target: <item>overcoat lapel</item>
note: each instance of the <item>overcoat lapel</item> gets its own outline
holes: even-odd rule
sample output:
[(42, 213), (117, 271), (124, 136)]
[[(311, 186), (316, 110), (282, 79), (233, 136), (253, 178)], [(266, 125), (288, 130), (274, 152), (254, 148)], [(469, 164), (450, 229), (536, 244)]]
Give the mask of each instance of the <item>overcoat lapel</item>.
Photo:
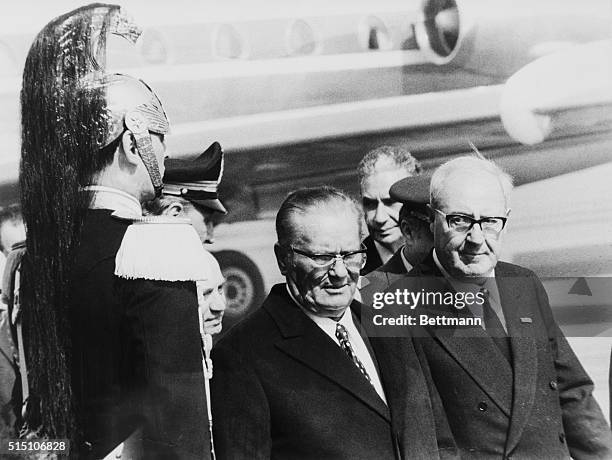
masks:
[[(513, 389), (509, 382), (513, 382), (513, 374), (511, 366), (485, 330), (479, 326), (471, 327), (447, 328), (436, 326), (428, 326), (427, 328), (432, 335), (489, 396), (507, 416), (511, 417), (512, 411)], [(431, 254), (418, 267), (421, 276), (435, 277), (438, 282), (432, 283), (428, 282), (426, 287), (430, 289), (434, 286), (442, 292), (454, 291), (452, 287), (445, 281), (442, 274), (437, 268)], [(430, 307), (425, 310), (431, 315), (436, 314), (452, 317), (471, 317), (468, 308), (458, 310), (450, 306), (439, 305)]]
[[(424, 379), (421, 373), (413, 375), (414, 371), (410, 373), (410, 368), (414, 363), (418, 364), (414, 347), (404, 339), (399, 339), (384, 337), (369, 337), (368, 339), (374, 353), (374, 358), (378, 366), (381, 382), (395, 427), (402, 433), (404, 426), (404, 419), (402, 415), (406, 413), (424, 413), (411, 405), (411, 395), (407, 394), (409, 372), (411, 379), (410, 383), (412, 389), (427, 391)], [(362, 308), (368, 308), (357, 302), (353, 302), (351, 308), (362, 330)], [(405, 413), (404, 409), (408, 407), (409, 411)]]
[(277, 324), (283, 337), (274, 345), (288, 355), (343, 388), (357, 399), (371, 408), (386, 420), (390, 422), (390, 414), (388, 408), (370, 384), (342, 350), (339, 346), (297, 307), (286, 292), (285, 286), (281, 285), (274, 288), (263, 306), (270, 314)]
[[(509, 363), (484, 329), (479, 326), (455, 328), (452, 332), (448, 329), (432, 326), (431, 331), (435, 338), (458, 363), (490, 397), (509, 418), (512, 412), (512, 386), (513, 372)], [(448, 317), (471, 317), (471, 315), (463, 312), (459, 314), (448, 311), (444, 314)]]
[(511, 342), (514, 368), (514, 389), (512, 418), (509, 430), (507, 445), (507, 452), (511, 452), (518, 443), (533, 406), (535, 395), (538, 363), (537, 356), (537, 348), (534, 334), (532, 318), (535, 299), (527, 299), (526, 287), (531, 281), (523, 277), (511, 277), (504, 269), (501, 263), (496, 270), (497, 284)]

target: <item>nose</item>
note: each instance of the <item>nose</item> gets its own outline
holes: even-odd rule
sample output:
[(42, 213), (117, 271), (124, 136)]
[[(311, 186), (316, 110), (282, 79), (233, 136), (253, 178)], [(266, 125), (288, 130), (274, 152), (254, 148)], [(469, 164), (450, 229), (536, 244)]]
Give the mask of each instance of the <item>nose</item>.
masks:
[(226, 300), (225, 295), (221, 292), (214, 292), (212, 300), (210, 304), (210, 310), (213, 312), (218, 312), (220, 313), (225, 311), (227, 303)]
[(349, 275), (345, 263), (341, 256), (336, 256), (336, 257), (330, 268), (329, 272), (334, 274), (336, 276), (334, 277), (343, 278)]
[(485, 239), (484, 234), (482, 230), (481, 224), (475, 223), (470, 229), (467, 234), (467, 238), (471, 243), (476, 244), (480, 244), (484, 243)]
[(374, 218), (375, 222), (379, 223), (380, 224), (384, 224), (388, 217), (388, 213), (386, 208), (384, 204), (380, 201), (378, 201)]

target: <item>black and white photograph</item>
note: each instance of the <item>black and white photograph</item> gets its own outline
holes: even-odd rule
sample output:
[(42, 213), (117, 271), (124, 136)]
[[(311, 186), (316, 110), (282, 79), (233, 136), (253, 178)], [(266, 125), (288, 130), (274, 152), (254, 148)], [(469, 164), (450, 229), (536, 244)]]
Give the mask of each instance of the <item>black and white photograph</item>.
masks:
[(612, 3), (608, 0), (223, 0), (119, 0), (108, 4), (83, 0), (3, 0), (0, 10), (0, 459), (397, 459), (612, 459)]

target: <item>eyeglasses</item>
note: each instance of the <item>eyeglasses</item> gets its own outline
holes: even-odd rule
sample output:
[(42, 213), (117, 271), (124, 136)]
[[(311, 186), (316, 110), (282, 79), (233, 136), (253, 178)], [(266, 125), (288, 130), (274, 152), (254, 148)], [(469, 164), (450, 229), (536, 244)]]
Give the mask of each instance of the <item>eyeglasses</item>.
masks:
[(335, 265), (338, 260), (342, 260), (347, 270), (355, 272), (361, 270), (365, 265), (367, 248), (362, 245), (360, 250), (341, 253), (311, 253), (297, 249), (292, 246), (288, 246), (290, 250), (297, 254), (307, 257), (312, 260), (314, 265), (319, 268), (328, 268), (330, 271)]
[(447, 214), (435, 208), (433, 209), (444, 217), (450, 229), (462, 233), (466, 233), (470, 231), (474, 225), (479, 224), (483, 233), (490, 235), (497, 236), (503, 229), (507, 221), (507, 217), (484, 217), (480, 219), (475, 219), (470, 216), (462, 214)]

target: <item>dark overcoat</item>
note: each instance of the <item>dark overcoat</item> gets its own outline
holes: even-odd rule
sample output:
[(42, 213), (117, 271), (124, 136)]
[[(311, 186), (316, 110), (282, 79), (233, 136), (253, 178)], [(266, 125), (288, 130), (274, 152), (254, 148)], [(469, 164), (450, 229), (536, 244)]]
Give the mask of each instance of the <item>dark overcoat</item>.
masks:
[(402, 248), (399, 248), (387, 262), (382, 265), (361, 278), (361, 284), (360, 291), (362, 302), (366, 305), (372, 305), (373, 296), (375, 292), (384, 292), (394, 283), (402, 279), (407, 273), (406, 267), (403, 262), (401, 255)]
[(366, 263), (360, 273), (362, 276), (368, 274), (382, 265), (382, 260), (378, 252), (373, 239), (370, 235), (364, 239), (362, 243), (366, 249)]
[[(426, 326), (425, 337), (414, 339), (417, 351), (428, 363), (432, 379), (440, 394), (455, 440), (463, 458), (565, 459), (612, 459), (612, 438), (610, 429), (592, 395), (593, 383), (583, 368), (554, 320), (545, 290), (534, 273), (516, 265), (500, 262), (494, 270), (509, 336), (512, 358), (509, 362), (482, 327), (477, 326), (460, 334), (444, 326)], [(415, 280), (437, 277), (443, 279), (431, 255), (407, 274)], [(467, 309), (457, 310), (450, 306), (431, 305), (420, 307), (420, 313), (436, 314), (444, 310), (451, 315), (466, 315)], [(453, 290), (445, 281), (441, 290)], [(400, 281), (392, 286), (394, 290), (405, 282)], [(412, 289), (419, 289), (418, 284), (413, 284)]]
[[(410, 340), (369, 339), (388, 403), (388, 407), (340, 347), (300, 310), (288, 295), (285, 285), (276, 285), (260, 309), (230, 331), (213, 349), (214, 374), (212, 382), (214, 437), (217, 454), (220, 459), (392, 459), (430, 459), (452, 457), (455, 453), (447, 427), (436, 426), (434, 412), (441, 409), (439, 400), (430, 397), (420, 365)], [(353, 302), (351, 307), (356, 313), (361, 304)]]

